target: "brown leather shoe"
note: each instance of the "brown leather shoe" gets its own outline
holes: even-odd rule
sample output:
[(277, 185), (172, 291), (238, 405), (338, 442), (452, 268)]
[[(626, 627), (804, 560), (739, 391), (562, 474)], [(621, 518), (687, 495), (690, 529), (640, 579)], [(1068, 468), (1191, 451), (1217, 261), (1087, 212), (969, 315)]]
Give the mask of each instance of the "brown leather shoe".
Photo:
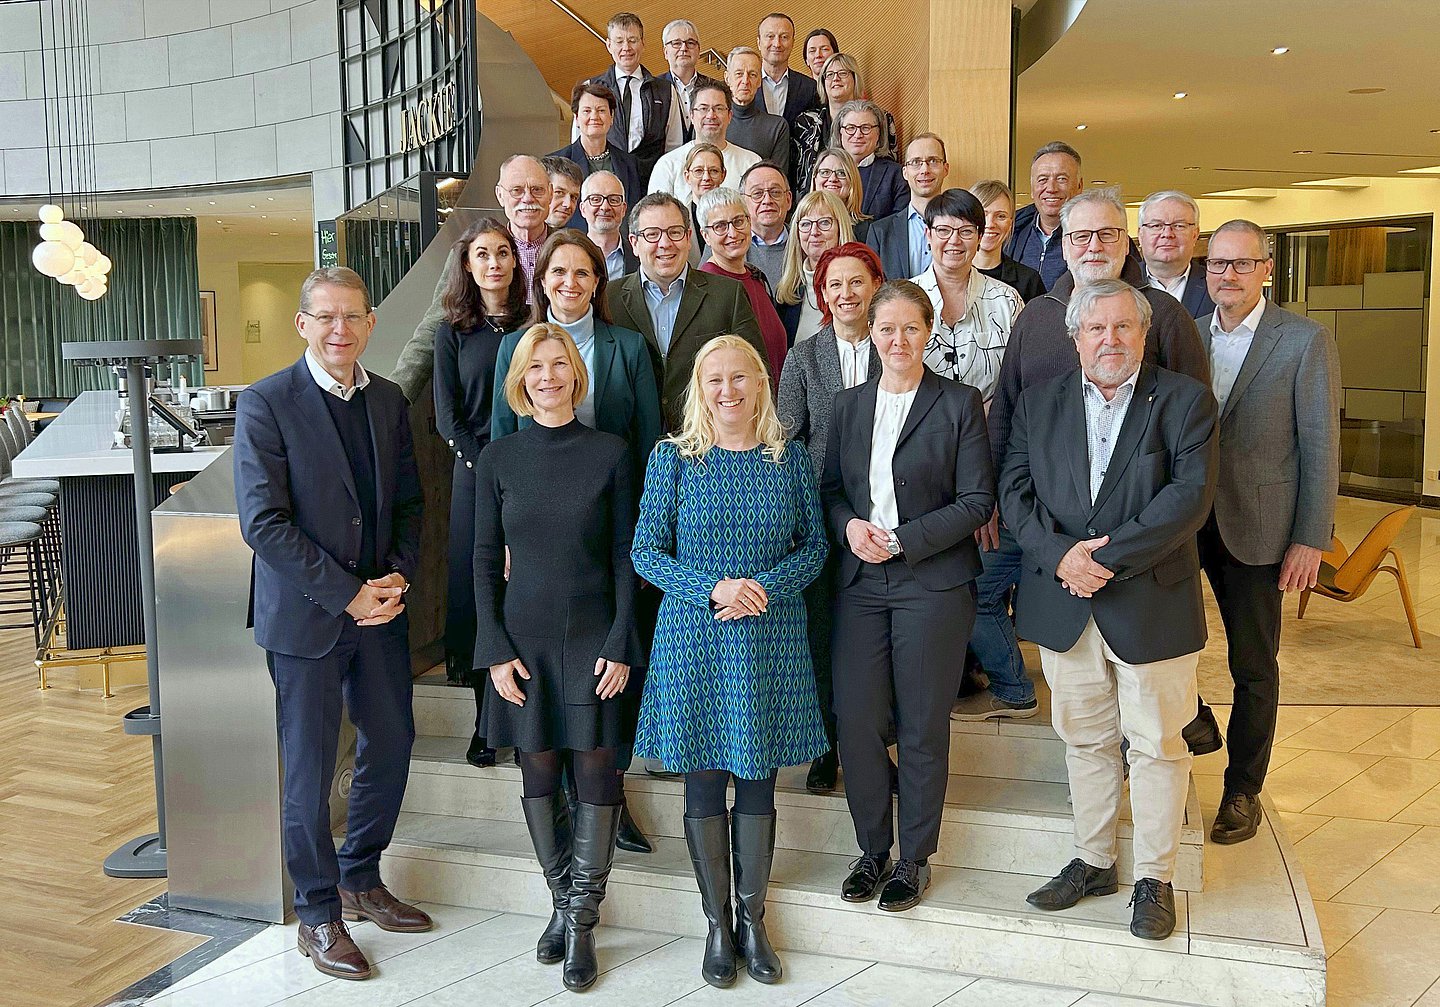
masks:
[(356, 893), (343, 888), (339, 889), (343, 918), (348, 921), (369, 920), (381, 929), (392, 932), (413, 933), (429, 931), (433, 926), (433, 921), (425, 912), (395, 898), (383, 884), (368, 891)]
[(343, 921), (335, 921), (322, 924), (312, 928), (302, 923), (299, 928), (297, 946), (301, 953), (308, 957), (319, 972), (335, 978), (350, 980), (365, 980), (371, 976), (371, 965), (350, 937)]

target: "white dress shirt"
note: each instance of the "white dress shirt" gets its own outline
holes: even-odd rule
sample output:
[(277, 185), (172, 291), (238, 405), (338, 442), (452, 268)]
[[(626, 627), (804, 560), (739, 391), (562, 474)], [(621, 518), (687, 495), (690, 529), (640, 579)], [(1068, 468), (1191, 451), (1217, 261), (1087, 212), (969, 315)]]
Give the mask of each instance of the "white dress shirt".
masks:
[(1210, 357), (1212, 376), (1212, 389), (1221, 411), (1223, 411), (1248, 352), (1266, 304), (1264, 297), (1232, 331), (1227, 333), (1222, 329), (1218, 307), (1212, 316), (1210, 327), (1211, 336)]
[(865, 382), (868, 376), (868, 367), (871, 351), (871, 339), (867, 337), (853, 344), (849, 341), (836, 335), (836, 340), (840, 363), (840, 369), (843, 388), (850, 388)]
[(642, 140), (644, 128), (644, 111), (641, 96), (641, 87), (643, 80), (641, 68), (637, 67), (634, 73), (627, 74), (615, 66), (616, 80), (619, 91), (616, 95), (618, 113), (620, 105), (624, 103), (627, 81), (630, 90), (629, 109), (629, 120), (627, 126), (627, 152), (633, 152)]
[(1024, 305), (1023, 300), (1015, 289), (971, 266), (966, 288), (964, 313), (951, 326), (942, 319), (943, 299), (933, 265), (913, 280), (930, 297), (935, 315), (934, 328), (925, 350), (925, 363), (936, 374), (977, 387), (987, 404), (997, 388), (1000, 369), (1014, 323)]
[(370, 382), (370, 377), (357, 360), (354, 366), (354, 381), (351, 387), (347, 388), (327, 372), (308, 348), (304, 355), (311, 376), (322, 390), (347, 402), (351, 400), (356, 392), (364, 389)]
[(1092, 505), (1107, 472), (1114, 446), (1133, 398), (1139, 371), (1139, 367), (1116, 391), (1108, 402), (1098, 387), (1082, 374), (1082, 397), (1085, 409), (1089, 463), (1089, 479), (1090, 501)]
[(773, 115), (783, 116), (788, 96), (789, 73), (787, 69), (777, 82), (766, 73), (762, 72), (762, 84), (766, 111)]
[(890, 393), (881, 388), (877, 388), (876, 408), (872, 430), (872, 445), (869, 473), (869, 484), (872, 507), (869, 521), (886, 530), (898, 528), (899, 521), (893, 471), (893, 456), (902, 430), (916, 396), (918, 387), (903, 393)]
[[(660, 157), (651, 175), (648, 192), (653, 193), (661, 191), (669, 192), (687, 206), (694, 200), (691, 191), (684, 178), (685, 162), (697, 139), (679, 146)], [(748, 168), (761, 160), (758, 154), (732, 143), (727, 143), (722, 151), (722, 159), (726, 172), (722, 185), (738, 188), (740, 179)]]
[(1189, 273), (1191, 266), (1188, 267), (1172, 280), (1168, 281), (1149, 273), (1149, 287), (1162, 290), (1174, 297), (1177, 301), (1182, 300), (1188, 280)]

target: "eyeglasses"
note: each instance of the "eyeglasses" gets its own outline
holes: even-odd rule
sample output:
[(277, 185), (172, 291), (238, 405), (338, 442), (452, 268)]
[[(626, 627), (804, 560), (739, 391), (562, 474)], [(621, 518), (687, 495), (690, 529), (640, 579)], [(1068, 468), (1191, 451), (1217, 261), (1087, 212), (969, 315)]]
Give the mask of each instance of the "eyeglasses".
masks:
[(535, 185), (533, 186), (513, 186), (505, 189), (506, 193), (514, 200), (518, 201), (528, 195), (533, 199), (539, 200), (546, 197), (551, 188), (549, 185), (543, 186)]
[(1091, 243), (1092, 238), (1097, 238), (1103, 244), (1114, 244), (1126, 235), (1123, 228), (1115, 227), (1107, 227), (1094, 230), (1087, 230), (1070, 232), (1065, 234), (1065, 239), (1074, 246), (1085, 246)]
[(1157, 236), (1165, 232), (1178, 233), (1186, 232), (1197, 227), (1194, 223), (1181, 221), (1177, 222), (1157, 222), (1148, 222), (1140, 225), (1141, 229)]
[(672, 39), (663, 43), (664, 47), (677, 50), (689, 48), (699, 48), (699, 40), (692, 38), (686, 39)]
[(653, 227), (636, 230), (634, 233), (649, 244), (656, 244), (660, 241), (662, 236), (669, 238), (673, 242), (680, 242), (685, 240), (689, 233), (689, 228), (682, 225), (675, 225), (665, 228)]
[(692, 107), (692, 113), (704, 116), (713, 114), (728, 113), (731, 107), (728, 105), (696, 105)]
[(368, 318), (368, 313), (349, 313), (342, 315), (337, 315), (326, 313), (316, 314), (302, 309), (299, 313), (311, 318), (322, 327), (332, 327), (336, 321), (343, 321), (345, 328), (353, 328), (358, 326)]
[(853, 77), (853, 72), (847, 69), (838, 69), (822, 73), (822, 80), (826, 81)]
[(1233, 268), (1236, 274), (1249, 274), (1254, 272), (1259, 264), (1269, 261), (1268, 257), (1259, 259), (1255, 258), (1220, 259), (1212, 258), (1206, 258), (1205, 263), (1207, 272), (1217, 275), (1225, 273), (1228, 268)]
[(814, 175), (816, 179), (821, 181), (848, 177), (848, 172), (842, 168), (822, 168), (815, 170)]
[(733, 231), (738, 233), (749, 226), (749, 219), (747, 215), (739, 215), (733, 218), (725, 220), (718, 220), (706, 225), (701, 229), (713, 233), (718, 236), (723, 236)]
[(930, 234), (942, 243), (949, 241), (952, 236), (957, 236), (964, 241), (972, 241), (979, 237), (981, 230), (972, 225), (965, 225), (957, 227), (948, 225), (935, 225), (928, 228)]
[(753, 189), (744, 194), (751, 200), (758, 203), (764, 200), (768, 199), (777, 203), (787, 194), (788, 190), (780, 187), (769, 187), (771, 188)]
[(837, 222), (832, 216), (822, 218), (806, 218), (799, 221), (797, 225), (798, 230), (802, 233), (817, 232), (825, 235), (836, 228)]
[(839, 132), (849, 137), (857, 135), (864, 136), (868, 136), (879, 129), (878, 124), (862, 124), (848, 123), (839, 127)]
[(583, 198), (583, 201), (591, 207), (597, 208), (603, 205), (607, 205), (611, 207), (622, 207), (625, 203), (625, 198), (623, 194), (613, 194), (609, 195), (599, 194), (591, 194)]
[(923, 168), (937, 169), (946, 163), (942, 157), (931, 157), (922, 158), (913, 158), (903, 162), (903, 167), (914, 170), (919, 170)]
[(724, 167), (694, 166), (686, 169), (686, 173), (705, 178), (710, 178), (714, 177), (723, 178), (726, 173)]

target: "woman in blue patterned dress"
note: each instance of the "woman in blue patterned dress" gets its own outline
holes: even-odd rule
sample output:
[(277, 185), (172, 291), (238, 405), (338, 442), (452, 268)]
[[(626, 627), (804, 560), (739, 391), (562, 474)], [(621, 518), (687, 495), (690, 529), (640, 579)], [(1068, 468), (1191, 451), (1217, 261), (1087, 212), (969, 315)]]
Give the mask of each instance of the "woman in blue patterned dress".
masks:
[[(806, 451), (784, 440), (764, 363), (746, 340), (728, 334), (707, 342), (695, 359), (681, 431), (657, 445), (648, 466), (631, 556), (637, 573), (664, 592), (642, 702), (635, 751), (685, 775), (685, 834), (709, 928), (701, 974), (713, 986), (728, 987), (736, 977), (738, 956), (756, 981), (777, 983), (783, 971), (763, 926), (764, 905), (774, 851), (776, 770), (808, 761), (828, 750), (807, 643), (803, 590), (822, 570), (827, 549), (815, 480)], [(736, 795), (733, 814), (727, 814), (726, 788), (733, 777)], [(732, 838), (733, 842), (735, 910), (731, 921)]]

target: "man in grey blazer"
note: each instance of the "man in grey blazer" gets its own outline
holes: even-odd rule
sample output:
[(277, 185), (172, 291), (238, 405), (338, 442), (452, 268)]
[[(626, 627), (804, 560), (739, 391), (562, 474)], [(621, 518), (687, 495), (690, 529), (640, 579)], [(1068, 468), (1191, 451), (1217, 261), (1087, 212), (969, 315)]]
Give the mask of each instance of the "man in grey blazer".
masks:
[(1172, 883), (1193, 758), (1182, 733), (1195, 708), (1197, 659), (1206, 639), (1196, 535), (1211, 509), (1216, 484), (1217, 412), (1214, 397), (1201, 381), (1143, 362), (1151, 306), (1144, 293), (1123, 280), (1106, 278), (1077, 289), (1068, 303), (1065, 322), (1079, 352), (1081, 368), (1026, 389), (1019, 397), (998, 486), (1001, 512), (1024, 555), (1016, 608), (1017, 631), (1040, 646), (1043, 673), (1051, 688), (1053, 726), (1065, 743), (1074, 814), (1075, 859), (1026, 901), (1043, 910), (1069, 909), (1086, 896), (1118, 891), (1116, 831), (1122, 793), (1121, 724), (1128, 738), (1134, 852), (1133, 935), (1161, 941), (1173, 933), (1175, 918)]
[(1236, 843), (1254, 836), (1260, 816), (1258, 797), (1265, 781), (1275, 729), (1279, 689), (1278, 655), (1283, 593), (1315, 586), (1322, 553), (1331, 545), (1339, 472), (1339, 358), (1334, 338), (1323, 326), (1265, 300), (1264, 285), (1274, 271), (1267, 236), (1257, 224), (1239, 219), (1221, 225), (1210, 240), (1206, 262), (1208, 289), (1217, 311), (1200, 328), (1212, 365), (1212, 386), (1220, 408), (1220, 474), (1213, 512), (1200, 534), (1201, 559), (1218, 603), (1227, 638), (1234, 695), (1227, 736), (1229, 755), (1222, 802), (1211, 832), (1212, 842)]

